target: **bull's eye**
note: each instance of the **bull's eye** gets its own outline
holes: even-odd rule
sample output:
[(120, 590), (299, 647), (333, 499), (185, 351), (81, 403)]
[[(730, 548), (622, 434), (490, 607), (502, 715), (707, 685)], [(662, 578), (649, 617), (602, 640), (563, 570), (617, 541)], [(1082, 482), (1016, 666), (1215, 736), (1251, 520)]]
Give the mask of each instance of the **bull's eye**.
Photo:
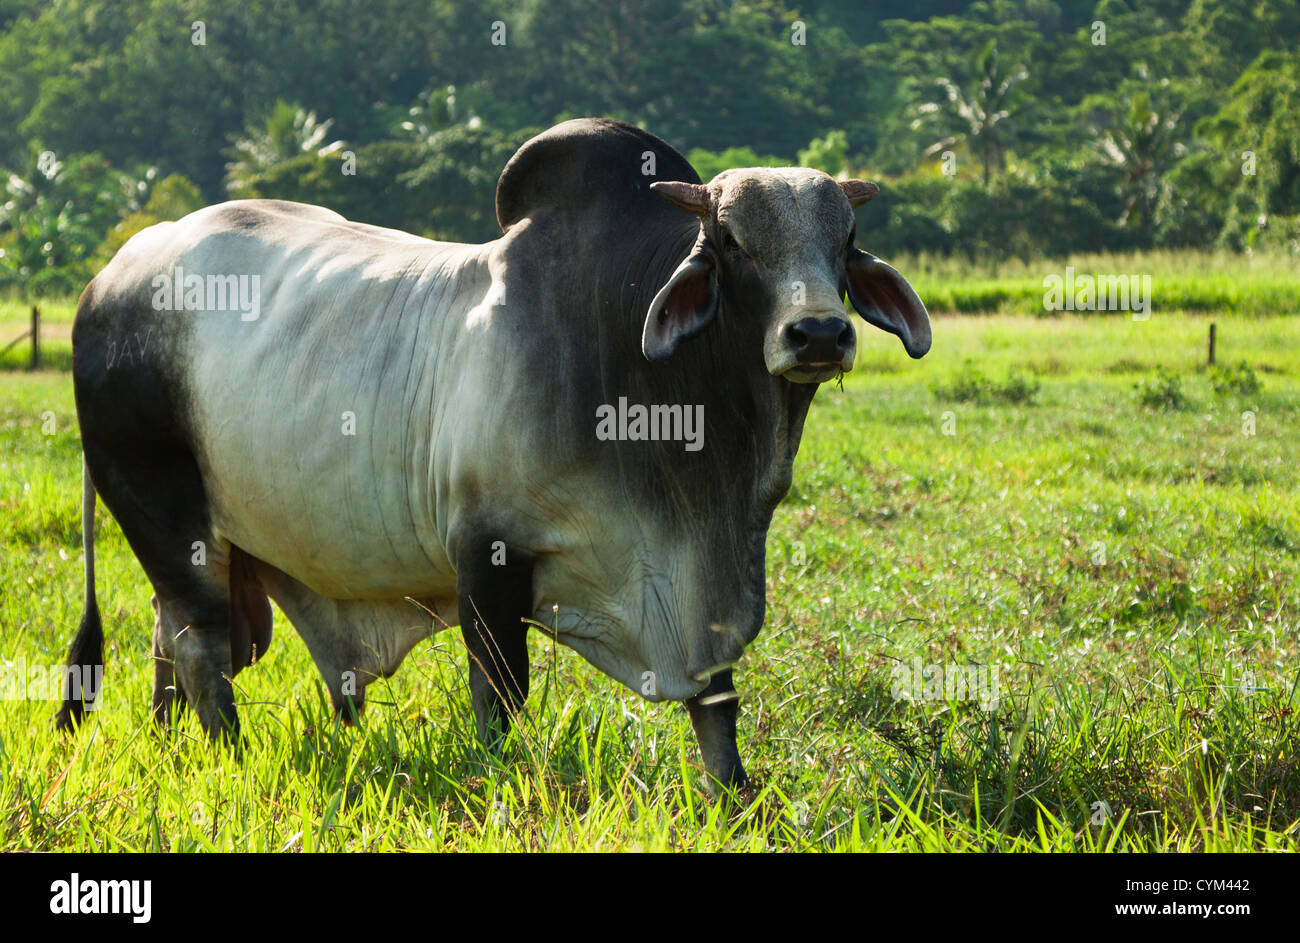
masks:
[(723, 246), (724, 251), (728, 253), (744, 253), (737, 241), (729, 230), (722, 229), (721, 233)]

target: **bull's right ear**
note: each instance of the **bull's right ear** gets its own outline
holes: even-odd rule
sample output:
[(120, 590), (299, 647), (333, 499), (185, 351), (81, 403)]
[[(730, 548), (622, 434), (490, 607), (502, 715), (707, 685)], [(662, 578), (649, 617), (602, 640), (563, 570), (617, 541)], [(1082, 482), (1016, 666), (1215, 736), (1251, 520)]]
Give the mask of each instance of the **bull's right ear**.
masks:
[(931, 348), (931, 328), (927, 310), (915, 291), (902, 275), (890, 266), (872, 255), (854, 247), (850, 251), (845, 263), (846, 287), (851, 304), (867, 322), (900, 337), (909, 356), (919, 359)]
[(660, 362), (670, 357), (680, 344), (704, 331), (716, 317), (719, 301), (719, 291), (716, 264), (702, 237), (690, 255), (682, 262), (651, 301), (643, 331), (643, 353), (652, 362)]

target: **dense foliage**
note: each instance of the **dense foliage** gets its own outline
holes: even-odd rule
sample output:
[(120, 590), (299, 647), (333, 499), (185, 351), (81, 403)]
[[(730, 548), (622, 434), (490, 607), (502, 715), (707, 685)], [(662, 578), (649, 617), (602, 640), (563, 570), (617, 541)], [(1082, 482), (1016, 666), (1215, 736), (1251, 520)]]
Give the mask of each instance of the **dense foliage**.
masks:
[(856, 0), (522, 0), (513, 13), (489, 13), (473, 0), (379, 0), (361, 7), (347, 0), (244, 0), (215, 7), (177, 0), (0, 0), (0, 283), (33, 294), (68, 292), (133, 231), (203, 204), (235, 196), (271, 196), (321, 203), (358, 219), (451, 239), (482, 240), (495, 235), (492, 190), (504, 159), (529, 135), (569, 116), (606, 115), (640, 124), (687, 152), (705, 178), (728, 166), (799, 163), (882, 181), (882, 196), (860, 212), (866, 244), (881, 254), (921, 251), (983, 259), (1048, 257), (1083, 251), (1190, 247), (1300, 251), (1300, 8), (1291, 0), (887, 0), (864, 5)]

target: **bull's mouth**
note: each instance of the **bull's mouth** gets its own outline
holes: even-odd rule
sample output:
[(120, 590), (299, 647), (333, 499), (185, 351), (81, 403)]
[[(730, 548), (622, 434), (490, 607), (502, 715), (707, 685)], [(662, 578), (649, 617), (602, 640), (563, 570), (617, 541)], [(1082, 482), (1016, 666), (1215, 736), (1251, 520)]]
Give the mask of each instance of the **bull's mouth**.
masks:
[(838, 362), (825, 362), (821, 363), (799, 363), (780, 374), (790, 382), (815, 384), (832, 380), (851, 369)]

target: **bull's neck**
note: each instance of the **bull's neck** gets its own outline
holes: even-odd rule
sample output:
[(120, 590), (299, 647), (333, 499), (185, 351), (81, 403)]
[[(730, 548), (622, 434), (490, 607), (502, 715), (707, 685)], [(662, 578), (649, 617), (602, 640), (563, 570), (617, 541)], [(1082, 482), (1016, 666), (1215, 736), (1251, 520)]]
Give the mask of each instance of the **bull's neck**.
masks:
[(793, 461), (815, 388), (769, 375), (763, 358), (760, 313), (729, 310), (725, 291), (716, 320), (702, 334), (681, 344), (667, 362), (651, 364), (640, 351), (643, 326), (651, 301), (692, 249), (699, 232), (698, 224), (683, 226), (630, 266), (621, 288), (622, 356), (608, 361), (603, 371), (606, 389), (625, 390), (630, 402), (651, 405), (703, 406), (706, 433), (699, 453), (687, 453), (680, 442), (619, 443), (619, 464), (654, 483), (674, 482), (678, 487), (655, 489), (679, 516), (727, 521), (729, 529), (745, 520), (744, 532), (765, 534), (773, 509), (790, 487)]

